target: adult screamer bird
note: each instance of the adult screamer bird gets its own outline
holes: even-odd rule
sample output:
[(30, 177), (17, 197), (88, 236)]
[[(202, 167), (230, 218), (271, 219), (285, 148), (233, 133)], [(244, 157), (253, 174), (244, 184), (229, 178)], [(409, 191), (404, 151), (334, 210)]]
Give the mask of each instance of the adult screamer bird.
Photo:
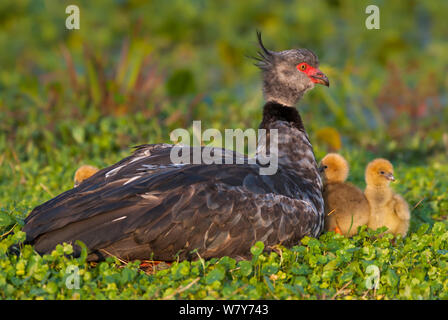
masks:
[(268, 246), (280, 243), (286, 246), (294, 245), (304, 236), (318, 236), (322, 231), (324, 224), (324, 205), (322, 195), (322, 185), (312, 147), (298, 112), (294, 107), (306, 91), (312, 89), (316, 83), (329, 86), (328, 78), (318, 69), (318, 57), (308, 49), (295, 49), (278, 52), (265, 49), (258, 33), (260, 50), (257, 64), (262, 70), (264, 95), (266, 102), (260, 127), (267, 130), (268, 138), (272, 129), (278, 129), (278, 169), (274, 175), (260, 175), (261, 164), (194, 164), (178, 165), (171, 163), (169, 155), (173, 145), (161, 144), (140, 146), (133, 154), (112, 166), (101, 170), (74, 188), (35, 208), (25, 220), (26, 243), (34, 244), (36, 251), (42, 254), (51, 252), (57, 244), (65, 242), (74, 244), (75, 255), (80, 254), (80, 248), (74, 242), (80, 239), (89, 249), (88, 260), (93, 261), (112, 255), (128, 260), (139, 259), (172, 260), (177, 257), (181, 259), (192, 259), (197, 257), (196, 252), (203, 258), (226, 256), (242, 259), (250, 256), (250, 247), (257, 241), (262, 241)]

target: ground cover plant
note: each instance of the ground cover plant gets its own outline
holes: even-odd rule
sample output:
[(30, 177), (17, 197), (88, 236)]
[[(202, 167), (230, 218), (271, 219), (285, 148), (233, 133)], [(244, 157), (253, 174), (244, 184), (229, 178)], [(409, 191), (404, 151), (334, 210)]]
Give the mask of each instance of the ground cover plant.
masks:
[[(448, 293), (448, 107), (448, 56), (447, 2), (393, 2), (373, 1), (381, 10), (381, 30), (367, 30), (365, 8), (371, 1), (314, 1), (294, 2), (246, 1), (242, 2), (162, 1), (80, 1), (81, 29), (70, 31), (65, 28), (67, 2), (21, 1), (3, 1), (0, 5), (0, 47), (0, 85), (0, 299), (448, 299)], [(364, 189), (364, 168), (375, 157), (387, 157), (394, 165), (398, 182), (391, 186), (408, 201), (411, 209), (411, 228), (407, 237), (380, 236), (381, 230), (374, 231), (363, 228), (357, 236), (349, 238), (329, 232), (317, 238), (305, 238), (290, 249), (283, 247), (265, 248), (261, 242), (252, 246), (252, 260), (236, 261), (230, 258), (174, 262), (170, 265), (123, 261), (114, 258), (95, 264), (85, 262), (86, 250), (80, 258), (70, 258), (71, 245), (59, 245), (51, 255), (40, 256), (27, 244), (18, 256), (7, 251), (10, 246), (23, 240), (22, 221), (33, 208), (73, 186), (73, 174), (82, 163), (105, 167), (129, 155), (132, 146), (144, 143), (169, 142), (169, 133), (176, 128), (191, 128), (192, 120), (202, 120), (202, 128), (256, 128), (261, 119), (262, 94), (258, 71), (247, 56), (255, 55), (255, 29), (262, 29), (266, 44), (278, 50), (296, 46), (312, 48), (320, 57), (322, 69), (332, 81), (329, 89), (310, 92), (301, 102), (299, 107), (319, 161), (328, 151), (339, 151), (351, 165), (349, 180)], [(79, 275), (79, 283), (72, 282), (74, 269)]]

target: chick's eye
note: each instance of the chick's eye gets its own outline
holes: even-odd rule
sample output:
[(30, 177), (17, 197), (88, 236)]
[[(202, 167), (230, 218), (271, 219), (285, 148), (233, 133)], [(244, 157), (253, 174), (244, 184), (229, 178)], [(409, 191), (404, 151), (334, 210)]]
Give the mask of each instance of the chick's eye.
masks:
[(324, 168), (325, 169), (327, 169), (329, 167), (325, 165)]
[(302, 63), (298, 65), (297, 68), (297, 69), (301, 71), (305, 71), (307, 68), (307, 67), (306, 63)]
[(385, 172), (384, 171), (380, 171), (380, 174), (384, 174)]

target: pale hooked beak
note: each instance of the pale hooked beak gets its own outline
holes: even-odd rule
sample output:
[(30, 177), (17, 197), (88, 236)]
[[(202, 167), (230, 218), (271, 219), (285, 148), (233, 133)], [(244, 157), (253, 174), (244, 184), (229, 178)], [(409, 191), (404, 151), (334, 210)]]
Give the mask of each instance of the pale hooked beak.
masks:
[(384, 175), (387, 179), (391, 181), (395, 181), (395, 178), (393, 174), (391, 173), (385, 173)]
[(324, 85), (328, 87), (330, 86), (329, 80), (327, 76), (322, 72), (318, 69), (316, 68), (313, 72), (308, 75), (311, 77), (312, 82)]

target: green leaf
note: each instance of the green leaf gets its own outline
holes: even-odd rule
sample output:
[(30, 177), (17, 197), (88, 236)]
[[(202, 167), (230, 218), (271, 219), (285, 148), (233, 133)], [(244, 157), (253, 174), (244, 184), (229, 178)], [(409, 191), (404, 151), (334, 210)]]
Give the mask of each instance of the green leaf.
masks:
[(252, 246), (250, 250), (251, 252), (254, 256), (258, 256), (263, 252), (264, 248), (264, 243), (260, 241), (257, 241), (254, 246)]
[(262, 274), (266, 274), (269, 275), (277, 273), (279, 269), (279, 267), (278, 263), (274, 262), (269, 264), (264, 264), (262, 268)]
[(296, 275), (307, 275), (311, 273), (312, 271), (313, 270), (306, 265), (305, 264), (301, 265), (295, 262), (291, 268), (291, 272)]
[(306, 247), (304, 246), (295, 246), (291, 248), (292, 253), (293, 252), (296, 252), (302, 255), (306, 253)]
[(435, 235), (439, 235), (443, 234), (446, 230), (446, 225), (444, 223), (440, 222), (436, 222), (433, 226), (432, 231)]
[(252, 262), (243, 260), (238, 263), (238, 267), (240, 268), (240, 274), (245, 277), (248, 277), (252, 272)]
[(45, 289), (48, 293), (53, 294), (57, 292), (58, 290), (58, 285), (54, 282), (49, 282), (45, 287)]
[(266, 283), (268, 287), (270, 292), (273, 294), (274, 294), (275, 290), (275, 289), (272, 283), (268, 277), (267, 276), (263, 276), (264, 280)]
[(349, 271), (350, 272), (345, 272), (340, 278), (340, 279), (342, 282), (346, 282), (352, 279), (354, 275), (354, 273)]
[(389, 270), (386, 272), (385, 278), (387, 282), (388, 285), (392, 287), (396, 287), (398, 285), (399, 279), (399, 278), (395, 271), (391, 269), (387, 269)]
[(80, 257), (79, 255), (78, 261), (82, 262), (86, 261), (88, 253), (88, 251), (87, 246), (81, 241), (76, 239), (75, 244), (76, 245), (81, 248)]
[(326, 264), (323, 268), (324, 271), (330, 270), (334, 270), (337, 266), (338, 265), (338, 261), (336, 260), (331, 260), (330, 262)]
[(207, 284), (211, 284), (216, 281), (220, 281), (224, 279), (225, 275), (225, 269), (221, 266), (217, 265), (213, 270), (208, 273), (205, 279), (205, 280)]
[(8, 214), (3, 212), (0, 212), (0, 227), (7, 227), (15, 223), (15, 219)]
[(429, 229), (429, 225), (425, 223), (426, 224), (422, 224), (418, 230), (417, 233), (417, 235), (421, 236)]

